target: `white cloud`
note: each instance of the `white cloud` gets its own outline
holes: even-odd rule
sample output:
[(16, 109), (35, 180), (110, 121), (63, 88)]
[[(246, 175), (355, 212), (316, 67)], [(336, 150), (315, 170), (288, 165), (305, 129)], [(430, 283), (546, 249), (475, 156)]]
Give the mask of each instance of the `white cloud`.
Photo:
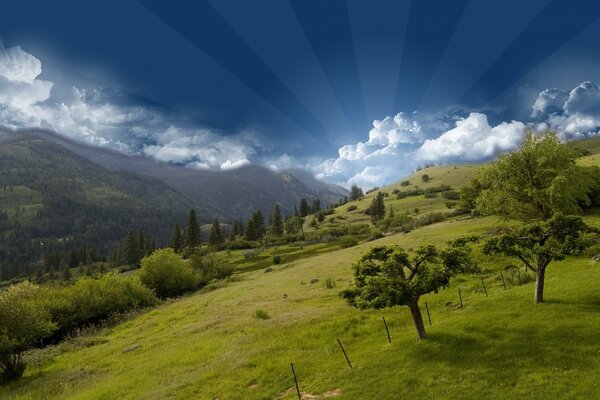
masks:
[(103, 146), (125, 152), (146, 154), (162, 161), (179, 163), (194, 168), (228, 170), (248, 165), (260, 144), (255, 134), (244, 132), (225, 136), (206, 129), (191, 128), (164, 111), (124, 100), (122, 94), (111, 90), (95, 88), (89, 89), (72, 88), (71, 97), (60, 102), (53, 101), (51, 94), (53, 83), (39, 79), (42, 72), (42, 62), (18, 46), (6, 48), (0, 39), (0, 125), (10, 129), (29, 128), (43, 128), (53, 130), (67, 137), (93, 145)]
[(539, 93), (538, 97), (532, 107), (533, 111), (532, 112), (531, 117), (538, 118), (551, 114), (558, 113), (562, 113), (565, 101), (567, 100), (569, 95), (568, 92), (555, 88), (549, 88), (551, 89), (546, 89)]
[(494, 127), (490, 126), (486, 115), (478, 113), (471, 113), (467, 118), (457, 121), (455, 128), (441, 134), (438, 138), (426, 140), (416, 154), (418, 160), (437, 163), (444, 162), (477, 161), (491, 158), (499, 153), (516, 149), (522, 143), (527, 127), (519, 121), (513, 121), (509, 123), (504, 122)]

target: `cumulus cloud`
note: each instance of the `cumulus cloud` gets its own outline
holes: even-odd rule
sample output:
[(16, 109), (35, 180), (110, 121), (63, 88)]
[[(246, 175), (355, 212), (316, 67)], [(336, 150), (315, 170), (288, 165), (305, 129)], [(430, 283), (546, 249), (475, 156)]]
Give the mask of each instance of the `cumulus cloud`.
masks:
[[(533, 106), (534, 114), (537, 118), (537, 124), (534, 126), (539, 130), (551, 130), (557, 133), (558, 137), (564, 141), (579, 139), (593, 135), (598, 135), (600, 131), (600, 88), (596, 83), (587, 81), (582, 83), (568, 92), (557, 89), (548, 89), (541, 92)], [(551, 107), (546, 107), (536, 106), (538, 103), (543, 104), (549, 90), (556, 94), (555, 99)]]
[(29, 128), (40, 128), (49, 129), (73, 139), (89, 144), (108, 147), (124, 152), (148, 155), (162, 161), (178, 163), (193, 168), (228, 170), (247, 165), (261, 143), (254, 133), (240, 132), (230, 135), (225, 135), (188, 124), (184, 120), (156, 107), (145, 106), (129, 100), (127, 96), (113, 90), (100, 88), (84, 89), (72, 87), (70, 96), (60, 102), (53, 101), (51, 94), (53, 83), (39, 78), (42, 73), (42, 62), (18, 46), (6, 48), (0, 39), (0, 125), (10, 129)]
[(522, 122), (514, 121), (508, 123), (504, 122), (494, 127), (490, 126), (486, 115), (478, 113), (471, 113), (467, 118), (456, 121), (456, 127), (441, 134), (438, 138), (425, 141), (416, 154), (418, 160), (437, 163), (444, 162), (479, 161), (491, 158), (499, 153), (516, 149), (521, 144), (527, 128)]
[(540, 118), (550, 114), (562, 113), (565, 102), (569, 96), (568, 92), (555, 88), (549, 88), (551, 89), (546, 89), (540, 92), (536, 100), (533, 105), (531, 117), (536, 118)]

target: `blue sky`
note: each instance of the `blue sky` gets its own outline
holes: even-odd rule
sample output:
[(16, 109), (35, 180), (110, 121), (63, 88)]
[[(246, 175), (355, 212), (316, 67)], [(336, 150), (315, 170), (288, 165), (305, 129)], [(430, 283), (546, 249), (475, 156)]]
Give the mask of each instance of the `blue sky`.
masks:
[(0, 21), (0, 125), (10, 128), (44, 127), (80, 141), (197, 168), (227, 169), (255, 163), (277, 169), (304, 168), (331, 182), (368, 187), (389, 183), (425, 163), (481, 162), (518, 146), (527, 128), (555, 130), (564, 141), (598, 134), (600, 123), (600, 3), (590, 0), (421, 1), (341, 0), (318, 1), (232, 0), (207, 1), (109, 0), (104, 2), (60, 0), (50, 2), (23, 0), (4, 3)]

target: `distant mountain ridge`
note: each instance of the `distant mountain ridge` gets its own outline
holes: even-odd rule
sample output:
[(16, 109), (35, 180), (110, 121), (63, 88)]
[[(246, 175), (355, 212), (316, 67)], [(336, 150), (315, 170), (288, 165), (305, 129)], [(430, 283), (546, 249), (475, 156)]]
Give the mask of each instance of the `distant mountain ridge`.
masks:
[(318, 197), (324, 205), (337, 202), (342, 198), (348, 195), (348, 191), (340, 186), (328, 184), (318, 180), (308, 173), (300, 170), (277, 172), (264, 167), (251, 165), (228, 171), (214, 171), (193, 169), (158, 161), (151, 158), (137, 155), (127, 155), (111, 150), (82, 144), (46, 130), (28, 130), (15, 132), (0, 131), (0, 143), (10, 140), (25, 140), (37, 138), (62, 147), (110, 171), (127, 171), (157, 179), (169, 187), (184, 198), (186, 204), (197, 209), (200, 215), (206, 218), (217, 216), (226, 221), (239, 217), (248, 218), (255, 209), (260, 208), (267, 213), (276, 203), (280, 204), (284, 213), (293, 213), (293, 206), (303, 198), (310, 200)]

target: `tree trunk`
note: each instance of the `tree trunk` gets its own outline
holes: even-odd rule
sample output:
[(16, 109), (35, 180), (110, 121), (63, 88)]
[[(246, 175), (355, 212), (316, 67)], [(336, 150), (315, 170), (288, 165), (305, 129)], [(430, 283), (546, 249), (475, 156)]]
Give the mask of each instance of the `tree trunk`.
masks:
[(536, 275), (536, 281), (535, 292), (534, 301), (536, 304), (543, 303), (544, 299), (543, 298), (544, 285), (545, 273), (545, 268), (539, 268)]
[(422, 339), (426, 338), (426, 334), (424, 325), (420, 309), (418, 303), (418, 298), (412, 300), (408, 305), (411, 313), (416, 330), (417, 335), (417, 339)]

